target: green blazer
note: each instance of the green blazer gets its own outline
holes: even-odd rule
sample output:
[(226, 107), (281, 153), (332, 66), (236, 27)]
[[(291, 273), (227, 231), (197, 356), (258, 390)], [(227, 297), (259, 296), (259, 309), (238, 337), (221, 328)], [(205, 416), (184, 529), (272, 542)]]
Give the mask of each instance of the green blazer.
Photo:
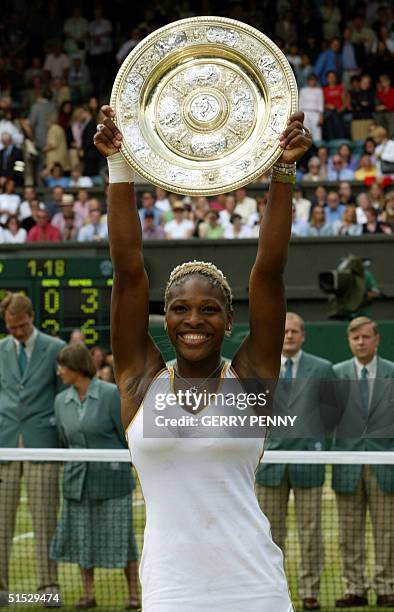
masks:
[[(55, 410), (56, 420), (62, 441), (65, 446), (75, 449), (125, 449), (127, 445), (121, 420), (120, 399), (117, 387), (113, 384), (93, 378), (88, 388), (85, 401), (81, 405), (77, 391), (74, 387), (70, 387), (57, 396), (55, 402)], [(76, 500), (84, 498), (95, 499), (105, 499), (123, 496), (131, 492), (135, 485), (129, 463), (115, 462), (70, 462), (65, 462), (63, 487), (64, 497)]]
[(54, 402), (56, 394), (63, 388), (62, 382), (57, 375), (57, 355), (65, 343), (61, 340), (38, 331), (31, 357), (27, 368), (22, 378), (19, 368), (15, 343), (13, 337), (9, 336), (0, 341), (0, 447), (17, 447), (21, 435), (25, 447), (53, 448), (60, 446), (54, 413)]
[[(294, 430), (284, 432), (284, 437), (268, 437), (265, 447), (266, 450), (291, 450), (314, 451), (323, 450), (326, 446), (326, 440), (335, 409), (333, 385), (334, 374), (331, 362), (307, 353), (303, 352), (300, 361), (296, 377), (291, 383), (291, 392), (286, 392), (282, 379), (275, 394), (273, 414), (278, 415), (297, 415)], [(293, 487), (313, 487), (322, 486), (324, 482), (325, 465), (266, 464), (262, 463), (257, 470), (256, 477), (257, 483), (264, 486), (279, 486), (287, 468), (290, 482)]]
[[(353, 359), (334, 365), (335, 376), (342, 382), (338, 382), (338, 392), (343, 408), (343, 415), (336, 429), (333, 450), (356, 451), (394, 451), (394, 363), (390, 361), (377, 357), (377, 372), (367, 419), (363, 415), (359, 385), (354, 361)], [(336, 492), (354, 492), (361, 478), (362, 465), (334, 465), (333, 470), (333, 487)], [(387, 492), (394, 492), (394, 465), (373, 465), (372, 468), (376, 475), (380, 487)]]

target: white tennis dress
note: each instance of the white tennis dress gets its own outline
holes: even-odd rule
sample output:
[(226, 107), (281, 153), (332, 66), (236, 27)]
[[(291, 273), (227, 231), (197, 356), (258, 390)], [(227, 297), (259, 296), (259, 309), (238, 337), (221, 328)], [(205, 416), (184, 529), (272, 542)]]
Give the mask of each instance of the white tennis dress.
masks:
[[(260, 458), (264, 441), (260, 438), (237, 438), (231, 437), (209, 438), (148, 438), (143, 436), (144, 411), (154, 411), (156, 392), (172, 392), (170, 371), (166, 369), (157, 376), (151, 385), (137, 414), (128, 427), (127, 434), (132, 461), (138, 473), (146, 505), (146, 523), (140, 569), (143, 612), (260, 612), (289, 612), (293, 610), (284, 573), (282, 552), (271, 540), (269, 522), (261, 511), (254, 490), (254, 474)], [(231, 368), (226, 366), (222, 374), (227, 379), (236, 378)], [(209, 415), (210, 405), (201, 412)], [(184, 410), (179, 406), (179, 414), (185, 414)]]

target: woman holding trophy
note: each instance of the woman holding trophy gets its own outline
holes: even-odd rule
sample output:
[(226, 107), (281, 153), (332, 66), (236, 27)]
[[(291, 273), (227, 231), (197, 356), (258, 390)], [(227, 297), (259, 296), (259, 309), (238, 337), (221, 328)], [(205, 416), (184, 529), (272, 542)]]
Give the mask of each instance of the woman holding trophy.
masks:
[[(213, 392), (226, 380), (243, 387), (239, 379), (276, 380), (279, 374), (286, 308), (283, 275), (286, 262), (292, 222), (292, 185), (295, 181), (296, 163), (311, 146), (310, 132), (303, 127), (304, 113), (293, 113), (278, 138), (282, 153), (273, 167), (268, 202), (261, 225), (256, 257), (249, 279), (250, 332), (229, 364), (222, 362), (221, 351), (224, 336), (231, 331), (234, 318), (231, 289), (222, 272), (212, 263), (192, 261), (181, 264), (172, 271), (165, 290), (165, 327), (176, 354), (176, 364), (170, 370), (148, 331), (149, 309), (149, 286), (144, 264), (140, 222), (133, 188), (133, 171), (119, 151), (125, 137), (115, 125), (115, 111), (106, 105), (94, 139), (97, 149), (108, 159), (109, 175), (108, 221), (110, 246), (114, 272), (111, 311), (111, 333), (116, 379), (122, 399), (122, 417), (133, 463), (138, 473), (146, 505), (147, 516), (140, 570), (143, 612), (289, 612), (293, 610), (283, 566), (282, 552), (271, 540), (269, 523), (261, 511), (254, 490), (254, 473), (262, 454), (264, 439), (256, 437), (190, 437), (186, 439), (144, 436), (144, 422), (154, 411), (157, 392)], [(201, 407), (179, 406), (179, 414), (189, 414), (198, 419), (200, 413), (209, 414), (210, 404)]]

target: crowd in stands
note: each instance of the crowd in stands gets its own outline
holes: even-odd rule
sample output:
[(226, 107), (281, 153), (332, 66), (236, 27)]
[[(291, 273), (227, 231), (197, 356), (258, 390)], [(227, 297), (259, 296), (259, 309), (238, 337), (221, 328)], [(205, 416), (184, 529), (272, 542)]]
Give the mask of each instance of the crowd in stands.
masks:
[[(300, 206), (300, 189), (295, 193), (293, 235), (300, 236), (355, 235), (366, 233), (391, 233), (393, 225), (394, 131), (394, 9), (387, 1), (337, 3), (333, 0), (315, 3), (308, 0), (250, 3), (233, 2), (225, 6), (204, 1), (203, 10), (186, 0), (176, 7), (165, 3), (137, 8), (130, 22), (120, 23), (121, 10), (106, 14), (101, 6), (69, 9), (52, 0), (43, 8), (22, 4), (18, 11), (10, 4), (4, 14), (0, 39), (0, 242), (102, 240), (107, 239), (105, 195), (96, 198), (97, 187), (104, 195), (108, 179), (105, 161), (94, 147), (93, 140), (100, 104), (108, 101), (111, 87), (119, 65), (142, 38), (167, 22), (199, 14), (220, 14), (251, 23), (273, 39), (286, 55), (294, 71), (300, 92), (300, 109), (305, 112), (305, 122), (313, 134), (314, 146), (297, 168), (299, 184), (318, 183), (313, 198)], [(210, 198), (182, 198), (159, 190), (143, 193), (139, 204), (144, 239), (221, 238), (256, 238), (266, 202), (266, 177), (262, 177), (261, 195), (253, 199), (243, 190)], [(352, 181), (363, 182), (365, 189), (356, 198), (352, 192)], [(50, 195), (39, 201), (34, 188), (48, 188)], [(344, 197), (343, 186), (346, 182), (350, 195)]]

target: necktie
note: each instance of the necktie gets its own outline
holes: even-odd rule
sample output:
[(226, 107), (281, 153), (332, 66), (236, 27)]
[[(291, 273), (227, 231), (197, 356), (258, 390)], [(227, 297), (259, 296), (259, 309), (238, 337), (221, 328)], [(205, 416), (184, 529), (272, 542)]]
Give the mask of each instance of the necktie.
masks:
[(28, 361), (25, 344), (21, 342), (20, 345), (18, 357), (18, 362), (20, 370), (21, 376), (23, 377), (27, 367)]
[(285, 362), (285, 370), (283, 376), (284, 379), (287, 380), (291, 380), (293, 377), (293, 365), (294, 363), (292, 359), (291, 358), (287, 358)]
[(361, 371), (361, 378), (359, 383), (360, 385), (360, 393), (363, 412), (363, 416), (367, 419), (369, 410), (369, 391), (368, 372), (367, 368), (363, 367)]

